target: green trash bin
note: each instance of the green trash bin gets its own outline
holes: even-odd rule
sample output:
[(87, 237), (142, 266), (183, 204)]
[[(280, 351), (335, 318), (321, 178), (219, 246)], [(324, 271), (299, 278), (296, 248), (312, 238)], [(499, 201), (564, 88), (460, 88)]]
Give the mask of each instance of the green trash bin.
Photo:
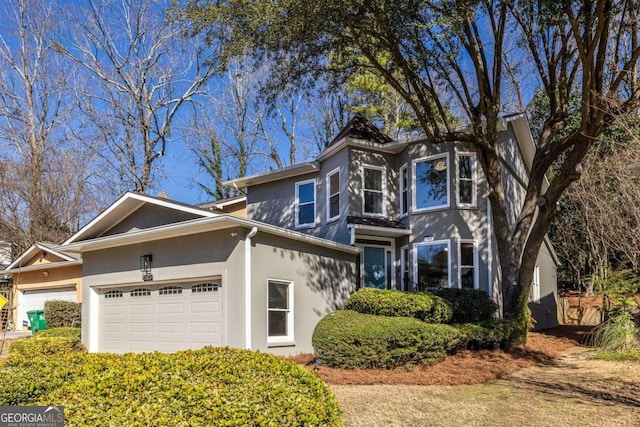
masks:
[(43, 310), (33, 310), (27, 312), (28, 319), (31, 327), (32, 333), (36, 333), (42, 330), (48, 329), (46, 321)]

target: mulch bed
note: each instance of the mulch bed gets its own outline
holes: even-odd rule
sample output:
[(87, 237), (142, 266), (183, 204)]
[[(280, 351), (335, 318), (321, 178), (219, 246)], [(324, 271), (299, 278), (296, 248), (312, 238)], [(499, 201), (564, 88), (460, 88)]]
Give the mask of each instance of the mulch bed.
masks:
[(309, 354), (297, 356), (291, 359), (315, 372), (326, 382), (335, 385), (372, 385), (376, 384), (403, 385), (469, 385), (483, 383), (507, 376), (518, 370), (540, 364), (552, 363), (564, 353), (581, 345), (584, 336), (588, 333), (589, 327), (562, 326), (551, 330), (529, 334), (526, 346), (517, 346), (507, 352), (497, 350), (472, 352), (465, 350), (432, 365), (409, 368), (383, 369), (356, 369), (352, 370), (315, 366), (314, 356)]

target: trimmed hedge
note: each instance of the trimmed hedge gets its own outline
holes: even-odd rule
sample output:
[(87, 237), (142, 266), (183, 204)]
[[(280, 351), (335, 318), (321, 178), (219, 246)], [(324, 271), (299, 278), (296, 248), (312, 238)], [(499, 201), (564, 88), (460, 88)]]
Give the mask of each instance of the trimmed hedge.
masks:
[(329, 314), (322, 319), (315, 328), (312, 339), (316, 355), (322, 364), (333, 367), (352, 368), (387, 368), (411, 364), (427, 364), (444, 359), (448, 353), (456, 348), (463, 338), (463, 334), (453, 326), (438, 324), (429, 324), (413, 318), (405, 317), (391, 317), (363, 314), (348, 310), (341, 310)]
[(56, 328), (42, 331), (36, 335), (23, 339), (12, 342), (9, 347), (9, 354), (13, 356), (20, 356), (28, 358), (58, 354), (64, 354), (84, 349), (81, 343), (80, 328)]
[(489, 297), (487, 293), (481, 290), (469, 289), (443, 288), (439, 288), (431, 292), (432, 294), (441, 297), (450, 303), (453, 309), (453, 313), (450, 319), (450, 323), (476, 323), (492, 320), (499, 306)]
[(44, 314), (48, 328), (71, 327), (79, 327), (81, 324), (81, 304), (75, 302), (59, 300), (46, 301), (44, 307)]
[(395, 317), (413, 317), (428, 323), (446, 323), (450, 320), (453, 313), (451, 305), (446, 301), (438, 296), (422, 293), (405, 292), (396, 290), (382, 290), (370, 288), (362, 288), (348, 298), (344, 306), (344, 310), (350, 310), (365, 314)]
[(493, 349), (497, 348), (506, 349), (510, 347), (517, 337), (517, 326), (512, 322), (497, 319), (494, 319), (477, 324), (463, 324), (455, 326), (463, 333), (464, 337), (462, 342), (462, 346), (470, 350)]
[(75, 353), (54, 357), (43, 357), (27, 360), (11, 360), (0, 366), (0, 405), (47, 405), (51, 403), (65, 406), (65, 415), (68, 425), (120, 425), (133, 426), (166, 425), (178, 426), (207, 425), (233, 426), (240, 425), (263, 425), (296, 426), (302, 425), (343, 426), (342, 415), (332, 392), (315, 374), (293, 363), (272, 355), (234, 349), (209, 347), (200, 350), (179, 352), (174, 354), (152, 353), (118, 355)]

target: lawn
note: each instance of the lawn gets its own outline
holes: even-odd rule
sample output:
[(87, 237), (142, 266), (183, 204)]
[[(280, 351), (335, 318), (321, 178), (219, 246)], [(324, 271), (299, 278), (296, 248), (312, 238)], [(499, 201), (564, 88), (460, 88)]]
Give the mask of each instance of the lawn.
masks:
[[(624, 362), (607, 362), (588, 359), (591, 350), (581, 347), (572, 347), (560, 358), (540, 358), (536, 364), (506, 375), (498, 374), (495, 379), (485, 384), (465, 385), (401, 385), (387, 378), (384, 385), (355, 385), (335, 384), (331, 385), (345, 414), (345, 425), (350, 426), (555, 426), (561, 425), (604, 426), (637, 425), (640, 418), (640, 367), (638, 363)], [(468, 382), (468, 375), (463, 366), (465, 362), (459, 361), (458, 366), (462, 383)], [(491, 366), (489, 359), (499, 356), (484, 355), (486, 368)], [(450, 384), (454, 377), (450, 372), (450, 377), (444, 382), (436, 380), (436, 384)], [(450, 369), (447, 365), (443, 365), (444, 371)], [(467, 356), (470, 361), (476, 360)]]

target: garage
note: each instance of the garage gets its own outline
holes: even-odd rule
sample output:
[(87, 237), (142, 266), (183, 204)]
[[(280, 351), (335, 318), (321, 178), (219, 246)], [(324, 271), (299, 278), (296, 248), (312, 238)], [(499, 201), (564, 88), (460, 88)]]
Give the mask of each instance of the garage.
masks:
[(99, 301), (99, 336), (98, 351), (116, 353), (161, 351), (166, 352), (201, 348), (208, 345), (217, 346), (224, 345), (221, 280), (217, 279), (192, 283), (175, 283), (160, 285), (152, 285), (144, 283), (134, 286), (101, 289), (98, 293)]
[(75, 286), (70, 286), (53, 289), (21, 290), (18, 296), (18, 328), (29, 326), (27, 312), (34, 310), (43, 310), (45, 302), (53, 300), (61, 300), (75, 302), (77, 301), (77, 292)]

